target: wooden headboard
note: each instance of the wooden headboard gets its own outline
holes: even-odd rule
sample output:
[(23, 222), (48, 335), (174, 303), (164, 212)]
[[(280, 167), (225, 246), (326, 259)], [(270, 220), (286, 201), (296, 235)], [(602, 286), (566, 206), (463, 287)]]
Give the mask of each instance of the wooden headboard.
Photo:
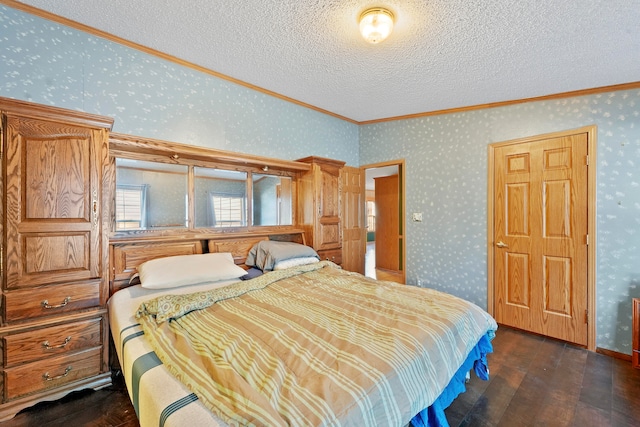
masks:
[(110, 295), (121, 289), (128, 287), (131, 278), (137, 271), (138, 266), (148, 260), (170, 256), (220, 252), (227, 252), (231, 253), (236, 264), (246, 268), (244, 264), (248, 253), (255, 243), (264, 240), (290, 241), (302, 244), (306, 244), (303, 230), (287, 230), (289, 231), (267, 232), (235, 233), (210, 235), (205, 238), (177, 238), (164, 238), (160, 240), (136, 239), (110, 242), (110, 263), (111, 267), (110, 282)]
[(291, 233), (265, 234), (259, 234), (223, 235), (217, 236), (208, 240), (207, 245), (209, 252), (227, 252), (231, 253), (236, 264), (244, 266), (245, 261), (250, 250), (254, 245), (260, 241), (267, 240), (288, 241), (302, 244), (306, 244), (303, 230), (297, 230)]

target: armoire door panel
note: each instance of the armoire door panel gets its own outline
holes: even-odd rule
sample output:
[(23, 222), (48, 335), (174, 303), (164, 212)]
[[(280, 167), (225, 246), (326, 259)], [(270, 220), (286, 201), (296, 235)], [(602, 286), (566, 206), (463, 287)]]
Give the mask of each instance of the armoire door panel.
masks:
[[(70, 218), (81, 219), (86, 222), (90, 221), (90, 201), (91, 191), (88, 187), (91, 183), (89, 171), (90, 165), (90, 152), (83, 149), (89, 145), (88, 139), (64, 138), (45, 140), (25, 138), (23, 144), (26, 155), (24, 173), (24, 219), (53, 219)], [(52, 197), (59, 194), (64, 197)]]
[(102, 152), (106, 131), (10, 115), (6, 119), (6, 198), (7, 202), (6, 219), (6, 288), (11, 289), (53, 283), (102, 277), (102, 253), (100, 213), (102, 209), (100, 202), (103, 157)]
[[(88, 232), (79, 234), (51, 235), (23, 235), (23, 264), (24, 268), (21, 282), (38, 283), (51, 283), (51, 273), (66, 274), (70, 281), (70, 276), (80, 279), (91, 277), (98, 273), (91, 271), (92, 266), (90, 258), (90, 236)], [(40, 282), (33, 276), (42, 276)]]
[(320, 181), (321, 185), (321, 217), (339, 217), (339, 192), (338, 187), (339, 181), (337, 177), (339, 174), (333, 175), (324, 171), (320, 171), (321, 177)]
[(336, 248), (341, 246), (340, 235), (340, 224), (337, 219), (334, 221), (328, 221), (324, 222), (321, 218), (319, 225), (319, 232), (320, 236), (319, 245), (319, 249), (325, 249)]

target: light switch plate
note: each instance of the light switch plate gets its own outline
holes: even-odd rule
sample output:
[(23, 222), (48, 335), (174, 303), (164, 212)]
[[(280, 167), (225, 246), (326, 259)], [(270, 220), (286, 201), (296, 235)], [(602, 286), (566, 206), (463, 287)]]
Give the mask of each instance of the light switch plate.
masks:
[(422, 222), (423, 219), (421, 211), (420, 213), (415, 213), (415, 211), (412, 215), (412, 221), (415, 222)]

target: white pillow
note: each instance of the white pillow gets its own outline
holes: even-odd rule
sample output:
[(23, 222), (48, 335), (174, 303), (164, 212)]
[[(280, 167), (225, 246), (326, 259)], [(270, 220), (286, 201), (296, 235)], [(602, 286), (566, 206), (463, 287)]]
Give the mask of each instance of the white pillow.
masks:
[(272, 270), (280, 270), (303, 265), (315, 263), (319, 262), (318, 258), (314, 256), (310, 257), (301, 257), (288, 259), (281, 261), (277, 262)]
[(238, 278), (246, 274), (245, 270), (235, 264), (231, 253), (211, 253), (207, 254), (184, 255), (160, 258), (147, 261), (137, 267), (140, 276), (141, 286), (148, 289), (163, 289), (190, 285), (198, 283), (213, 282)]

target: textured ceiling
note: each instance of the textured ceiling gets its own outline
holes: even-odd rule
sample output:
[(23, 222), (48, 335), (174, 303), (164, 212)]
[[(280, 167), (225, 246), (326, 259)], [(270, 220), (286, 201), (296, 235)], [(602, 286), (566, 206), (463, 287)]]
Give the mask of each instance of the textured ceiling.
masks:
[[(173, 56), (225, 75), (358, 122), (533, 97), (578, 90), (640, 81), (640, 0), (223, 0), (26, 0), (21, 2)], [(388, 40), (376, 45), (367, 44), (358, 33), (357, 18), (364, 9), (384, 5), (396, 15), (396, 27)]]

